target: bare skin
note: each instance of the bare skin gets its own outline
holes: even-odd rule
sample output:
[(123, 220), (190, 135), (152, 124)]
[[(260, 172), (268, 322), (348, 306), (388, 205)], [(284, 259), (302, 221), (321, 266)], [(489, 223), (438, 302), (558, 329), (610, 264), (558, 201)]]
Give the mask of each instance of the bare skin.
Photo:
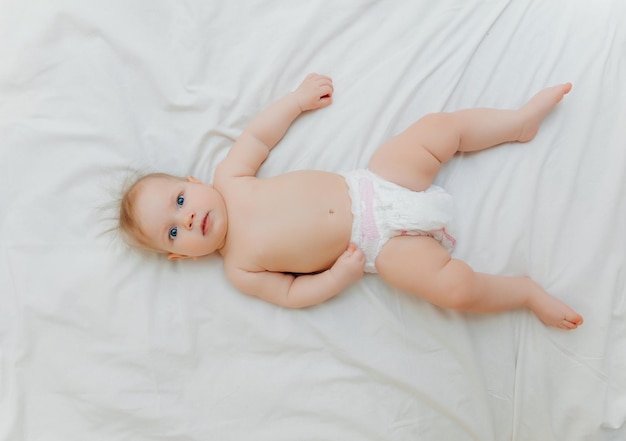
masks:
[[(549, 294), (533, 281), (524, 277), (504, 277), (473, 272), (464, 262), (454, 259), (432, 238), (400, 236), (392, 239), (384, 246), (375, 263), (381, 276), (392, 285), (420, 296), (440, 306), (475, 312), (496, 312), (524, 307), (528, 307), (546, 324), (564, 329), (573, 329), (583, 323), (582, 317), (567, 305)], [(542, 90), (519, 110), (472, 109), (446, 114), (428, 115), (380, 148), (373, 157), (368, 168), (384, 178), (418, 191), (423, 190), (429, 186), (439, 170), (441, 164), (449, 159), (458, 151), (477, 151), (510, 141), (527, 142), (534, 138), (543, 119), (571, 89), (571, 84), (567, 83)]]
[[(205, 255), (217, 251), (223, 256), (226, 274), (233, 284), (243, 292), (286, 307), (304, 307), (317, 304), (335, 296), (362, 277), (365, 260), (362, 251), (350, 242), (353, 218), (347, 184), (341, 175), (319, 171), (298, 171), (266, 179), (256, 178), (256, 171), (301, 112), (327, 107), (332, 101), (333, 88), (331, 78), (311, 73), (298, 88), (260, 113), (237, 139), (226, 158), (217, 168), (213, 185), (204, 184), (192, 178), (187, 181), (154, 177), (141, 183), (136, 202), (137, 220), (156, 248), (169, 253), (171, 259)], [(476, 273), (466, 264), (452, 257), (434, 239), (424, 236), (397, 236), (387, 242), (375, 262), (377, 270), (388, 283), (443, 307), (484, 313), (530, 308), (546, 325), (573, 330), (584, 321), (581, 316), (527, 277), (508, 277)], [(512, 141), (526, 142), (533, 139), (543, 119), (572, 87), (569, 83), (542, 90), (518, 110), (475, 109), (427, 115), (387, 142), (373, 156), (368, 168), (383, 178), (416, 191), (424, 190), (430, 186), (441, 165), (459, 151), (475, 151)]]

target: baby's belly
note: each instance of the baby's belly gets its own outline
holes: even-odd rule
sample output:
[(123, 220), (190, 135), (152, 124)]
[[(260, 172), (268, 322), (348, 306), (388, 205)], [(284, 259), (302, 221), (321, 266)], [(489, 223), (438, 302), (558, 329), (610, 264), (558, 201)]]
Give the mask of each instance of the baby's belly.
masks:
[(331, 267), (336, 260), (346, 249), (349, 243), (350, 236), (333, 234), (329, 231), (327, 235), (315, 234), (304, 232), (300, 235), (294, 234), (280, 234), (274, 238), (278, 241), (284, 241), (280, 246), (276, 246), (276, 242), (272, 243), (267, 242), (264, 247), (259, 248), (260, 253), (256, 257), (258, 265), (269, 271), (301, 273), (311, 273), (325, 270)]
[(270, 188), (273, 202), (265, 204), (266, 209), (258, 219), (264, 225), (259, 225), (259, 232), (266, 231), (263, 235), (259, 234), (254, 240), (257, 244), (256, 264), (269, 271), (304, 273), (318, 272), (329, 268), (346, 249), (349, 244), (352, 226), (351, 202), (345, 182), (341, 176), (317, 172), (288, 175), (288, 182), (270, 182), (269, 185), (275, 185), (280, 189)]

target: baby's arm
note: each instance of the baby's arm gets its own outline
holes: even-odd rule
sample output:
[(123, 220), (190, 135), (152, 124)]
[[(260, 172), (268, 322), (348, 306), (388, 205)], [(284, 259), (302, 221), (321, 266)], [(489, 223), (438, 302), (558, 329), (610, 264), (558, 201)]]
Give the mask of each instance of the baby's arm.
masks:
[(244, 293), (258, 297), (271, 303), (290, 308), (301, 308), (321, 303), (335, 296), (362, 277), (365, 260), (363, 252), (351, 243), (348, 248), (339, 258), (331, 268), (318, 274), (310, 274), (298, 276), (277, 272), (262, 271), (258, 272), (251, 272), (226, 265), (226, 271), (229, 278), (234, 285)]
[(249, 125), (235, 142), (224, 161), (218, 167), (217, 173), (232, 176), (254, 176), (260, 166), (266, 159), (270, 151), (282, 138), (295, 119), (304, 111), (326, 107), (332, 103), (333, 87), (331, 78), (317, 74), (309, 74), (295, 91), (288, 94), (261, 112)]

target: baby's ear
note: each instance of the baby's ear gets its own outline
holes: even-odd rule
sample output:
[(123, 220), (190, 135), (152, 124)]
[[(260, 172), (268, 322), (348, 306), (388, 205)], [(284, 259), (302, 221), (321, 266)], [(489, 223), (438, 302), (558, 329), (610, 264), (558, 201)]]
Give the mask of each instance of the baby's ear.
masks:
[(168, 260), (173, 261), (189, 258), (189, 256), (185, 255), (178, 254), (174, 253), (169, 253), (168, 258)]
[(187, 179), (190, 182), (196, 184), (203, 184), (203, 182), (192, 176), (188, 176)]

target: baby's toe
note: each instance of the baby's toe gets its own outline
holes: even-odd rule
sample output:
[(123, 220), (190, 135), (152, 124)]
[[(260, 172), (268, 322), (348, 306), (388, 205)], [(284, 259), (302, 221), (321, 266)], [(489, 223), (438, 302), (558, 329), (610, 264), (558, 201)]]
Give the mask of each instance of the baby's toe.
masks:
[(577, 325), (565, 319), (564, 318), (558, 325), (559, 328), (567, 330), (572, 330), (576, 328), (578, 326)]

